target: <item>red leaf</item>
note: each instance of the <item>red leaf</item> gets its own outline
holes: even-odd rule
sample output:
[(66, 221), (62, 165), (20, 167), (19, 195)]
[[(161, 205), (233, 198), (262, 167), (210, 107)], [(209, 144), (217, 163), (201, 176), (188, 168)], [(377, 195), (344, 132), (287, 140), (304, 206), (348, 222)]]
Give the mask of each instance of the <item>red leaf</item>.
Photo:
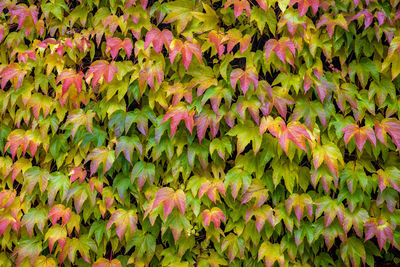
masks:
[(234, 11), (235, 19), (241, 15), (243, 11), (244, 10), (245, 10), (249, 18), (250, 18), (251, 9), (248, 0), (227, 0), (224, 6), (224, 10), (225, 9), (231, 5), (233, 4), (234, 6)]
[(222, 220), (223, 221), (225, 222), (226, 218), (223, 212), (220, 208), (216, 207), (213, 207), (211, 210), (207, 209), (202, 212), (202, 216), (203, 220), (205, 226), (209, 226), (211, 221), (213, 222), (215, 227), (218, 228), (220, 228), (220, 224)]
[(85, 180), (87, 175), (87, 171), (82, 169), (82, 167), (76, 167), (72, 169), (69, 174), (70, 176), (70, 181), (72, 184), (75, 180), (79, 179), (79, 183), (81, 183)]
[(117, 57), (119, 49), (123, 48), (128, 58), (131, 56), (133, 47), (132, 42), (131, 40), (127, 38), (123, 40), (120, 39), (116, 37), (107, 37), (106, 40), (107, 49), (106, 47), (106, 53), (110, 52), (113, 60)]
[(21, 129), (17, 129), (10, 133), (7, 138), (7, 142), (4, 149), (5, 152), (9, 147), (10, 149), (13, 160), (15, 156), (19, 147), (21, 147), (24, 156), (29, 146), (30, 148), (31, 155), (33, 158), (36, 153), (37, 149), (40, 144), (42, 140), (40, 135), (38, 131), (36, 129), (33, 133), (31, 130), (25, 131)]
[(118, 69), (114, 61), (110, 63), (104, 60), (98, 60), (91, 64), (90, 68), (89, 66), (89, 70), (86, 74), (86, 78), (88, 79), (92, 74), (92, 86), (94, 87), (99, 81), (102, 77), (107, 83), (111, 82), (114, 76), (114, 74), (118, 74)]
[(184, 192), (180, 189), (175, 192), (173, 189), (166, 187), (163, 188), (159, 189), (156, 195), (152, 206), (152, 210), (153, 210), (158, 207), (161, 203), (163, 204), (164, 216), (164, 220), (170, 214), (175, 206), (179, 209), (183, 217), (186, 209), (186, 196)]
[(349, 24), (352, 21), (357, 19), (363, 16), (364, 18), (364, 22), (365, 26), (364, 29), (368, 28), (372, 23), (373, 21), (374, 15), (369, 12), (369, 10), (365, 9), (360, 11), (349, 20)]
[(219, 127), (219, 121), (215, 113), (203, 111), (203, 112), (198, 115), (196, 115), (194, 120), (195, 124), (197, 127), (197, 135), (199, 139), (199, 143), (202, 143), (201, 142), (204, 137), (208, 127), (210, 127), (212, 138), (213, 140), (218, 133)]
[(354, 124), (350, 124), (343, 129), (342, 132), (344, 132), (344, 137), (346, 148), (350, 139), (354, 136), (356, 143), (357, 146), (360, 152), (361, 152), (364, 145), (367, 139), (371, 141), (370, 142), (376, 146), (376, 140), (374, 131), (370, 127), (366, 126), (364, 126), (360, 128), (358, 125)]
[[(11, 16), (10, 17), (10, 22), (12, 22), (13, 18), (17, 17), (18, 29), (19, 31), (22, 27), (27, 17), (30, 17), (35, 25), (38, 20), (38, 13), (39, 13), (36, 6), (34, 5), (30, 5), (32, 6), (28, 7), (22, 4), (23, 5), (16, 5), (10, 8), (9, 11)], [(29, 35), (30, 31), (28, 34)]]
[(147, 32), (145, 39), (144, 48), (145, 50), (152, 42), (155, 52), (159, 53), (162, 51), (163, 43), (167, 48), (168, 49), (169, 48), (171, 43), (173, 39), (173, 35), (171, 31), (165, 29), (161, 32), (158, 28), (154, 28)]
[(108, 15), (103, 21), (103, 25), (105, 30), (109, 25), (109, 30), (111, 34), (114, 34), (118, 26), (119, 20), (117, 16), (115, 15)]
[(193, 118), (194, 114), (194, 111), (188, 112), (188, 111), (185, 105), (180, 103), (178, 105), (171, 107), (165, 115), (161, 123), (161, 124), (166, 122), (167, 120), (171, 118), (171, 138), (173, 137), (177, 129), (178, 125), (181, 120), (185, 121), (186, 128), (188, 129), (191, 134), (194, 126), (194, 122)]
[(178, 82), (168, 87), (167, 96), (169, 96), (173, 93), (172, 106), (178, 105), (182, 98), (184, 97), (187, 102), (190, 103), (192, 102), (192, 87), (188, 87), (181, 84), (183, 83)]
[(307, 128), (299, 122), (293, 121), (286, 125), (284, 121), (280, 118), (273, 119), (270, 115), (267, 118), (263, 117), (261, 121), (260, 128), (260, 134), (262, 134), (268, 129), (273, 136), (277, 137), (283, 150), (288, 154), (289, 142), (290, 139), (294, 143), (300, 148), (306, 152), (307, 152), (305, 140), (306, 138), (311, 140), (311, 137), (307, 130)]
[(104, 165), (103, 166), (103, 175), (110, 169), (115, 159), (115, 151), (104, 147), (96, 147), (86, 158), (85, 162), (83, 163), (85, 164), (89, 161), (91, 161), (90, 166), (91, 176), (96, 172), (100, 164)]
[(363, 225), (366, 227), (365, 236), (365, 241), (370, 239), (374, 236), (376, 236), (381, 251), (384, 246), (385, 246), (387, 238), (388, 239), (389, 239), (392, 245), (393, 243), (393, 230), (391, 225), (386, 221), (381, 218), (382, 219), (371, 218)]
[(63, 206), (65, 205), (59, 204), (54, 206), (53, 207), (48, 216), (48, 218), (52, 217), (51, 221), (53, 225), (54, 226), (59, 219), (62, 218), (62, 226), (66, 226), (65, 225), (69, 220), (71, 216), (71, 209), (68, 207)]
[(82, 89), (82, 82), (84, 75), (82, 72), (76, 73), (76, 71), (74, 70), (64, 70), (57, 78), (56, 83), (58, 83), (63, 80), (62, 89), (62, 95), (64, 95), (68, 90), (71, 86), (73, 84), (74, 84), (76, 89), (77, 89), (78, 93), (80, 93)]
[(265, 47), (265, 55), (267, 60), (268, 60), (272, 52), (275, 52), (279, 59), (284, 63), (286, 63), (286, 59), (293, 67), (294, 65), (294, 58), (296, 51), (295, 44), (291, 40), (286, 37), (284, 37), (279, 40), (271, 39), (266, 42)]
[(21, 86), (23, 81), (26, 74), (26, 71), (21, 69), (20, 67), (21, 66), (16, 63), (12, 63), (0, 70), (0, 78), (2, 79), (1, 83), (1, 87), (3, 90), (5, 86), (10, 79), (15, 85), (15, 81), (17, 82), (15, 86), (15, 89), (17, 89)]
[(389, 133), (392, 138), (393, 143), (397, 146), (398, 149), (400, 149), (400, 121), (394, 118), (387, 118), (385, 119), (384, 119), (380, 122), (376, 122), (374, 126), (376, 135), (377, 137), (380, 141), (381, 142), (386, 145), (386, 133)]
[(175, 58), (178, 53), (182, 53), (182, 61), (187, 71), (190, 64), (192, 59), (192, 57), (193, 53), (199, 61), (201, 64), (202, 62), (202, 57), (201, 48), (199, 43), (194, 43), (187, 41), (186, 40), (183, 44), (181, 40), (175, 39), (177, 40), (172, 41), (170, 45), (171, 52), (170, 53), (170, 61), (172, 65), (173, 63)]
[(298, 8), (300, 17), (303, 17), (301, 16), (305, 15), (311, 5), (314, 15), (317, 13), (319, 7), (320, 1), (318, 0), (290, 0), (289, 7), (291, 7), (296, 3), (298, 3)]
[(253, 84), (255, 89), (257, 89), (258, 85), (258, 75), (256, 72), (255, 68), (249, 68), (244, 71), (241, 69), (236, 69), (231, 72), (230, 79), (232, 88), (236, 89), (236, 84), (238, 79), (239, 80), (241, 89), (244, 95), (246, 95), (247, 90), (249, 89), (250, 83), (251, 81)]
[(218, 54), (218, 55), (220, 58), (223, 54), (225, 50), (225, 45), (223, 44), (227, 39), (224, 35), (214, 30), (212, 30), (211, 32), (210, 30), (208, 37), (210, 42), (214, 44), (217, 50)]
[(389, 185), (391, 185), (396, 191), (400, 192), (400, 172), (397, 168), (393, 167), (390, 167), (385, 170), (381, 169), (380, 168), (377, 172), (379, 180), (379, 187), (381, 191), (382, 192)]
[(318, 30), (322, 25), (326, 25), (327, 31), (329, 36), (332, 38), (334, 31), (335, 26), (339, 26), (343, 28), (344, 30), (348, 31), (348, 24), (342, 15), (338, 15), (336, 18), (332, 18), (330, 15), (324, 14), (323, 14), (320, 19), (316, 26)]
[(164, 73), (162, 64), (158, 62), (149, 61), (145, 63), (145, 64), (141, 69), (139, 73), (139, 85), (141, 89), (145, 85), (145, 81), (153, 90), (155, 90), (155, 86), (154, 81), (155, 78), (159, 86), (160, 86), (164, 78)]
[(204, 194), (205, 193), (206, 193), (210, 200), (216, 203), (216, 199), (218, 196), (217, 191), (218, 191), (223, 195), (225, 196), (225, 189), (224, 185), (222, 181), (217, 182), (219, 181), (213, 182), (207, 181), (203, 183), (202, 184), (199, 189), (199, 199), (201, 199)]

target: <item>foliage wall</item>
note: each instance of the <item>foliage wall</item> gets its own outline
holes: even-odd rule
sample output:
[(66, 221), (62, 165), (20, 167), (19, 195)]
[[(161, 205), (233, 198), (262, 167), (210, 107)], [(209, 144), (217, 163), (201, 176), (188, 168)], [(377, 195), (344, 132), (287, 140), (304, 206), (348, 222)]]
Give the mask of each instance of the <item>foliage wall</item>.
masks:
[(167, 1), (127, 0), (0, 0), (0, 117), (0, 247), (0, 266), (7, 266), (238, 266), (379, 266), (400, 261), (400, 156), (399, 92), (400, 88), (400, 0), (246, 0), (208, 1), (186, 0)]

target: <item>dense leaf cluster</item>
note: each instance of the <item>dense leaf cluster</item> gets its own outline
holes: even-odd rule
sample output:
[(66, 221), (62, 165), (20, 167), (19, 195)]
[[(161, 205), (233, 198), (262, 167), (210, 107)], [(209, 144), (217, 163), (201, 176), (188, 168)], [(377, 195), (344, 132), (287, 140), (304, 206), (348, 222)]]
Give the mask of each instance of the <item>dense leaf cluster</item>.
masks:
[(400, 0), (187, 0), (165, 1), (131, 0), (0, 0), (0, 178), (0, 266), (227, 266), (353, 266), (381, 264), (400, 261), (400, 213), (399, 204), (400, 182), (400, 98)]

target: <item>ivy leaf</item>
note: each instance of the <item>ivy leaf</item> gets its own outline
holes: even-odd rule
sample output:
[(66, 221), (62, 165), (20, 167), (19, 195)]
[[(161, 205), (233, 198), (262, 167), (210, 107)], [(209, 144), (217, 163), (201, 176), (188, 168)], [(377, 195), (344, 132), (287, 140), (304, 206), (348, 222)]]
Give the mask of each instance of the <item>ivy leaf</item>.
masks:
[(43, 208), (31, 208), (23, 217), (21, 223), (21, 225), (26, 227), (29, 235), (31, 238), (33, 235), (34, 226), (37, 225), (38, 229), (43, 233), (43, 230), (48, 218), (47, 211)]
[(252, 141), (252, 145), (254, 153), (256, 154), (260, 148), (262, 141), (262, 136), (259, 135), (258, 131), (258, 127), (254, 125), (251, 121), (247, 121), (243, 124), (239, 124), (235, 126), (230, 130), (226, 133), (226, 135), (231, 136), (237, 136), (237, 154), (238, 154), (242, 153), (245, 147)]
[(340, 249), (341, 257), (344, 262), (348, 265), (348, 260), (349, 258), (353, 266), (360, 266), (360, 258), (365, 266), (366, 256), (366, 251), (363, 244), (358, 238), (354, 237), (349, 237), (346, 241), (346, 242), (341, 244)]
[(310, 219), (312, 218), (313, 210), (313, 202), (311, 198), (308, 194), (304, 194), (300, 195), (295, 193), (296, 194), (293, 194), (287, 199), (286, 204), (286, 208), (289, 215), (290, 215), (292, 208), (293, 208), (299, 223), (303, 215), (304, 208), (306, 207), (307, 211), (307, 213)]
[(235, 46), (235, 45), (239, 43), (240, 47), (240, 52), (243, 54), (248, 48), (250, 44), (251, 40), (251, 36), (247, 34), (246, 35), (242, 35), (242, 33), (237, 29), (233, 29), (235, 28), (231, 29), (227, 32), (226, 37), (228, 40), (227, 49), (227, 53), (230, 53)]
[(132, 163), (131, 159), (131, 155), (132, 155), (135, 149), (142, 155), (143, 149), (143, 148), (138, 136), (134, 135), (132, 136), (123, 136), (118, 139), (115, 150), (116, 158), (122, 152), (127, 160), (131, 163)]
[(212, 155), (214, 151), (218, 151), (217, 152), (221, 159), (224, 159), (225, 157), (225, 150), (230, 156), (232, 152), (232, 146), (227, 137), (222, 137), (221, 139), (217, 138), (212, 140), (209, 147), (210, 149), (210, 155)]
[(362, 59), (358, 62), (356, 61), (352, 61), (349, 66), (349, 75), (352, 81), (356, 80), (355, 79), (355, 74), (357, 74), (357, 76), (360, 81), (361, 85), (365, 88), (370, 77), (372, 76), (375, 80), (379, 81), (379, 73), (376, 65), (374, 62), (367, 58), (360, 58)]
[(68, 175), (70, 175), (70, 183), (72, 183), (76, 180), (79, 179), (79, 183), (81, 183), (85, 180), (87, 175), (87, 171), (83, 169), (81, 169), (83, 168), (79, 166), (74, 168), (73, 168)]
[(109, 83), (113, 80), (114, 74), (118, 74), (118, 68), (114, 61), (110, 63), (104, 60), (100, 60), (96, 61), (90, 65), (89, 70), (86, 74), (86, 80), (91, 79), (92, 84), (92, 88), (93, 87), (100, 82), (102, 77), (103, 78), (105, 82)]
[(340, 162), (343, 166), (344, 164), (343, 157), (340, 151), (337, 146), (332, 143), (328, 143), (324, 145), (318, 145), (314, 148), (312, 153), (313, 155), (313, 160), (314, 168), (317, 169), (320, 167), (323, 162), (325, 162), (330, 170), (337, 176), (338, 174), (338, 167), (339, 169), (338, 162)]
[(220, 228), (221, 221), (224, 221), (225, 223), (226, 218), (222, 210), (217, 207), (213, 207), (211, 210), (207, 209), (205, 209), (202, 213), (203, 222), (206, 227), (209, 226), (211, 221), (212, 221), (214, 225), (216, 228)]
[(307, 101), (304, 99), (305, 100), (301, 100), (297, 101), (294, 109), (292, 115), (292, 120), (296, 121), (302, 118), (303, 118), (305, 124), (309, 129), (313, 129), (316, 121), (316, 119), (317, 115), (319, 119), (323, 126), (327, 126), (327, 113), (324, 108), (320, 102), (311, 102)]
[(99, 258), (93, 265), (93, 267), (121, 267), (123, 266), (119, 260), (117, 259), (110, 260), (103, 258)]
[(93, 133), (93, 118), (97, 115), (92, 110), (88, 110), (86, 113), (81, 109), (75, 111), (68, 115), (67, 119), (63, 127), (63, 129), (65, 129), (67, 125), (72, 124), (71, 134), (73, 138), (81, 125), (87, 126), (86, 127), (86, 128), (92, 135)]
[(316, 199), (315, 203), (317, 207), (315, 213), (315, 218), (319, 218), (324, 211), (324, 227), (327, 227), (332, 224), (332, 223), (337, 216), (339, 220), (343, 225), (344, 213), (344, 206), (331, 198), (326, 196)]
[(31, 130), (25, 131), (21, 129), (17, 129), (13, 131), (8, 135), (7, 140), (8, 141), (5, 145), (4, 150), (5, 152), (9, 147), (13, 160), (17, 152), (18, 148), (21, 147), (24, 156), (29, 146), (31, 154), (33, 158), (36, 153), (37, 149), (42, 141), (42, 139), (38, 131), (37, 130), (33, 132)]
[(64, 247), (61, 251), (59, 255), (59, 260), (60, 264), (64, 261), (68, 254), (69, 261), (74, 264), (76, 253), (78, 251), (84, 260), (88, 263), (90, 263), (90, 250), (96, 251), (96, 246), (94, 241), (90, 239), (87, 235), (82, 235), (79, 239), (77, 238), (67, 239), (66, 245)]
[[(9, 11), (11, 16), (10, 17), (10, 22), (12, 22), (14, 17), (18, 18), (17, 19), (18, 26), (18, 30), (20, 30), (24, 24), (25, 21), (27, 17), (31, 18), (33, 24), (36, 24), (38, 20), (38, 16), (39, 12), (36, 6), (32, 5), (28, 7), (27, 6), (23, 4), (18, 4), (20, 5), (15, 5), (10, 8)], [(26, 33), (29, 35), (30, 32)]]
[(300, 17), (304, 16), (307, 12), (310, 6), (312, 7), (312, 10), (315, 16), (317, 12), (320, 4), (320, 1), (318, 0), (290, 0), (289, 7), (291, 7), (296, 3), (298, 3), (298, 8)]
[(155, 198), (152, 206), (152, 210), (156, 209), (161, 203), (163, 204), (164, 216), (164, 221), (172, 211), (175, 206), (179, 209), (183, 217), (186, 209), (186, 197), (184, 192), (180, 189), (175, 192), (174, 190), (168, 187), (165, 187), (158, 190), (155, 196)]
[(335, 222), (331, 224), (331, 225), (324, 229), (323, 235), (325, 240), (325, 243), (329, 250), (332, 247), (336, 238), (339, 237), (342, 242), (344, 243), (346, 239), (346, 237), (343, 230), (339, 224), (335, 221)]
[(56, 267), (57, 265), (54, 259), (50, 257), (48, 257), (41, 255), (43, 256), (39, 256), (35, 262), (35, 263), (34, 267)]
[(91, 161), (90, 166), (91, 176), (96, 172), (99, 167), (100, 163), (103, 167), (103, 175), (110, 169), (112, 165), (115, 160), (115, 151), (104, 147), (97, 147), (87, 156), (85, 161), (84, 164), (85, 164), (89, 161)]
[(348, 143), (351, 138), (354, 137), (358, 148), (361, 153), (362, 149), (367, 139), (375, 146), (376, 146), (376, 141), (375, 134), (371, 127), (367, 126), (359, 127), (359, 126), (355, 124), (351, 124), (347, 126), (340, 132), (344, 132), (344, 138), (346, 147)]
[(151, 42), (153, 45), (153, 47), (156, 53), (160, 53), (162, 50), (163, 44), (169, 49), (171, 43), (173, 39), (173, 35), (171, 31), (165, 29), (161, 32), (158, 28), (154, 28), (147, 32), (145, 39), (144, 48), (145, 49), (147, 49)]
[(206, 32), (211, 30), (215, 28), (219, 22), (219, 19), (216, 13), (213, 8), (202, 2), (202, 5), (206, 13), (198, 12), (191, 12), (191, 13), (194, 17), (202, 22), (202, 31)]
[(229, 234), (229, 235), (225, 237), (221, 245), (221, 250), (224, 251), (228, 248), (228, 254), (229, 262), (231, 263), (237, 255), (238, 253), (240, 258), (244, 257), (245, 246), (243, 238), (236, 235), (232, 233)]
[(223, 44), (226, 40), (225, 35), (214, 30), (213, 30), (209, 32), (208, 37), (209, 41), (214, 44), (218, 53), (218, 55), (220, 58), (223, 54), (225, 50), (225, 45)]
[(359, 18), (362, 17), (364, 18), (364, 23), (365, 25), (364, 30), (368, 28), (372, 23), (374, 18), (374, 15), (369, 12), (369, 10), (365, 9), (360, 11), (351, 18), (349, 22), (350, 22)]
[(279, 244), (273, 244), (268, 241), (264, 241), (261, 245), (258, 251), (258, 260), (264, 258), (266, 266), (271, 267), (276, 261), (282, 266), (283, 266), (285, 262), (284, 255), (285, 254), (281, 253)]
[(48, 171), (39, 167), (35, 166), (27, 170), (24, 174), (24, 184), (27, 184), (27, 190), (28, 194), (32, 193), (33, 190), (36, 184), (39, 183), (39, 188), (42, 194), (44, 192), (47, 187), (50, 175)]
[(322, 25), (326, 25), (328, 34), (331, 39), (332, 37), (334, 32), (335, 26), (339, 26), (345, 30), (348, 31), (348, 24), (343, 15), (339, 14), (336, 18), (332, 18), (331, 16), (327, 14), (323, 14), (317, 24), (317, 29), (319, 29)]
[(115, 211), (114, 211), (110, 219), (107, 224), (107, 231), (109, 231), (112, 225), (115, 224), (116, 226), (116, 231), (117, 235), (121, 241), (124, 234), (125, 234), (127, 226), (129, 225), (132, 235), (133, 235), (136, 229), (136, 226), (138, 218), (135, 211), (133, 210), (129, 210), (119, 209)]
[(296, 48), (294, 43), (289, 38), (285, 37), (282, 38), (278, 40), (274, 39), (272, 39), (268, 40), (265, 45), (265, 55), (268, 62), (270, 56), (272, 52), (275, 52), (279, 59), (284, 63), (286, 63), (286, 59), (293, 67), (294, 65), (294, 57), (296, 52)]
[(259, 208), (253, 208), (249, 209), (246, 213), (246, 224), (250, 220), (253, 215), (256, 219), (255, 224), (258, 232), (260, 233), (266, 221), (268, 220), (269, 224), (273, 227), (275, 227), (278, 222), (279, 224), (279, 222), (278, 218), (277, 218), (274, 213), (274, 209), (270, 207), (272, 206), (267, 205), (263, 205)]
[(65, 70), (61, 72), (61, 73), (57, 78), (56, 83), (63, 81), (62, 86), (62, 95), (63, 95), (68, 91), (70, 87), (74, 84), (76, 89), (77, 89), (78, 93), (80, 93), (82, 89), (82, 83), (84, 75), (82, 72), (76, 73), (76, 71), (74, 70)]
[(255, 201), (254, 206), (251, 208), (258, 208), (262, 206), (268, 198), (268, 190), (264, 188), (264, 186), (259, 183), (256, 179), (255, 183), (251, 184), (249, 188), (244, 192), (243, 193), (242, 199), (240, 205), (250, 202), (254, 197)]
[(376, 219), (378, 218), (371, 218), (366, 222), (364, 224), (365, 228), (366, 226), (365, 241), (370, 239), (374, 236), (376, 236), (380, 250), (385, 246), (387, 238), (391, 242), (389, 243), (393, 244), (393, 230), (391, 225), (387, 221), (382, 218)]
[(306, 127), (300, 123), (296, 121), (291, 121), (287, 126), (282, 119), (278, 117), (274, 119), (270, 116), (262, 118), (259, 131), (261, 136), (268, 129), (273, 136), (277, 137), (282, 148), (287, 155), (288, 151), (289, 145), (289, 140), (291, 141), (304, 151), (307, 152), (306, 146), (305, 139), (312, 140), (310, 135), (308, 132)]
[(218, 133), (219, 128), (219, 124), (218, 117), (212, 112), (208, 111), (204, 111), (194, 117), (194, 122), (197, 127), (197, 135), (200, 143), (205, 136), (207, 128), (210, 127), (212, 139), (216, 138), (215, 137)]
[(195, 4), (193, 1), (181, 0), (176, 0), (178, 1), (169, 2), (166, 6), (168, 9), (168, 14), (165, 18), (164, 23), (168, 23), (177, 22), (177, 33), (179, 34), (186, 28), (188, 23), (192, 20), (193, 16), (191, 14), (192, 11), (195, 10)]
[(173, 64), (174, 60), (178, 53), (182, 53), (182, 61), (187, 71), (192, 59), (193, 53), (200, 63), (204, 63), (202, 61), (202, 55), (200, 45), (199, 43), (195, 43), (187, 41), (183, 43), (180, 39), (176, 39), (171, 42), (170, 47), (171, 50), (169, 55), (171, 64)]
[(148, 180), (152, 185), (154, 180), (155, 174), (155, 165), (151, 163), (148, 163), (143, 161), (139, 161), (137, 162), (136, 162), (132, 170), (131, 175), (131, 182), (133, 182), (133, 180), (137, 178), (138, 180), (138, 185), (140, 190), (141, 190), (146, 180)]
[(258, 86), (258, 76), (255, 69), (253, 68), (249, 68), (245, 70), (240, 69), (236, 69), (231, 72), (230, 79), (232, 88), (236, 89), (236, 84), (238, 79), (239, 80), (241, 89), (244, 95), (246, 95), (246, 93), (249, 88), (250, 82), (252, 82), (256, 90)]
[(188, 103), (192, 103), (192, 89), (193, 88), (182, 85), (182, 83), (177, 83), (171, 86), (168, 86), (167, 96), (173, 95), (172, 102), (172, 106), (174, 106), (178, 104), (179, 104), (183, 97)]
[(368, 221), (370, 217), (368, 213), (365, 209), (361, 208), (357, 208), (354, 212), (351, 212), (347, 210), (346, 211), (344, 215), (339, 214), (338, 212), (338, 218), (343, 227), (343, 230), (347, 233), (349, 232), (352, 226), (353, 226), (355, 232), (357, 236), (361, 238), (363, 234), (364, 228), (364, 222)]
[[(106, 51), (106, 55), (109, 51), (113, 60), (117, 57), (119, 50), (120, 49), (124, 49), (125, 53), (129, 59), (132, 53), (133, 45), (131, 39), (125, 38), (127, 39), (121, 40), (120, 38), (114, 37), (107, 37), (106, 40), (106, 46), (107, 44)], [(105, 79), (108, 83), (112, 80), (112, 76), (111, 78), (108, 82), (106, 77)], [(114, 72), (118, 74), (118, 71)]]
[(251, 175), (247, 171), (242, 169), (238, 167), (236, 167), (229, 170), (225, 177), (225, 178), (224, 182), (226, 189), (229, 184), (231, 187), (231, 193), (233, 198), (236, 199), (236, 198), (241, 187), (243, 186), (243, 192), (247, 191), (251, 183)]
[(4, 190), (0, 192), (0, 207), (1, 209), (9, 207), (14, 201), (16, 196), (16, 192), (11, 190)]
[(282, 118), (286, 118), (287, 112), (287, 105), (295, 104), (294, 99), (289, 95), (287, 90), (278, 86), (271, 87), (269, 84), (264, 81), (260, 81), (260, 84), (259, 88), (262, 89), (257, 92), (257, 96), (261, 103), (260, 107), (263, 114), (265, 117), (271, 113), (273, 107), (275, 107)]
[(201, 199), (204, 194), (207, 193), (208, 198), (215, 203), (218, 196), (217, 193), (217, 191), (221, 192), (219, 193), (225, 196), (225, 187), (223, 182), (221, 181), (216, 181), (212, 182), (208, 181), (206, 181), (201, 184), (201, 185), (198, 192), (199, 196), (199, 199)]
[(235, 19), (236, 19), (242, 14), (243, 10), (245, 10), (247, 14), (248, 17), (250, 17), (251, 9), (248, 0), (229, 0), (225, 2), (224, 9), (225, 9), (231, 5), (233, 4), (234, 6), (234, 11)]
[(191, 134), (194, 126), (194, 122), (193, 118), (194, 114), (194, 111), (188, 111), (186, 106), (182, 103), (179, 104), (171, 107), (169, 109), (165, 115), (161, 123), (162, 124), (166, 122), (167, 120), (171, 118), (171, 138), (173, 137), (177, 129), (178, 125), (181, 120), (185, 121), (186, 128), (188, 129)]
[(21, 86), (27, 72), (25, 70), (21, 69), (20, 65), (16, 63), (12, 63), (1, 69), (0, 74), (0, 78), (2, 79), (1, 84), (1, 86), (2, 90), (3, 90), (7, 83), (7, 82), (11, 80), (15, 88), (16, 89), (17, 89)]
[(49, 228), (49, 229), (46, 233), (44, 238), (44, 242), (48, 240), (49, 244), (49, 249), (51, 253), (55, 244), (57, 241), (62, 250), (63, 249), (65, 245), (67, 238), (67, 232), (66, 228), (59, 225), (54, 225), (53, 227)]
[(53, 227), (60, 218), (62, 219), (62, 226), (65, 226), (68, 222), (71, 217), (71, 210), (69, 207), (65, 207), (65, 206), (61, 204), (56, 204), (58, 205), (53, 206), (49, 213), (48, 218), (52, 217), (51, 221), (53, 225)]
[(40, 237), (36, 237), (32, 239), (24, 238), (19, 241), (12, 255), (13, 258), (16, 254), (18, 256), (17, 257), (15, 261), (16, 266), (19, 266), (23, 262), (25, 258), (28, 258), (31, 265), (32, 267), (42, 250), (42, 243), (40, 239)]
[(380, 142), (381, 142), (386, 145), (386, 133), (389, 133), (392, 138), (393, 143), (400, 149), (400, 121), (394, 118), (387, 118), (385, 119), (384, 119), (380, 122), (377, 121), (374, 126), (375, 131), (376, 135)]
[(146, 82), (152, 90), (156, 90), (156, 87), (154, 81), (156, 80), (158, 84), (158, 86), (160, 86), (164, 78), (164, 73), (162, 64), (159, 62), (147, 61), (141, 69), (139, 73), (139, 84), (140, 88), (143, 88)]
[(381, 169), (380, 168), (377, 172), (379, 180), (379, 187), (381, 191), (382, 192), (389, 185), (395, 189), (396, 191), (400, 192), (400, 170), (399, 170), (395, 167), (390, 167), (385, 170)]

